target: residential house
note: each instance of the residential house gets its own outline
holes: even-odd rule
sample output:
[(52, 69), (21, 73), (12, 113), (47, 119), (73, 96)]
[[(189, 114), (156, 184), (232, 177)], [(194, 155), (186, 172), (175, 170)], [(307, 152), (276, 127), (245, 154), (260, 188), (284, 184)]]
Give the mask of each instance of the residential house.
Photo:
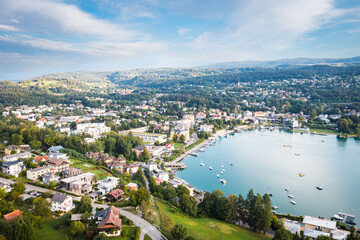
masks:
[(107, 200), (111, 202), (115, 202), (120, 200), (122, 197), (124, 193), (121, 189), (116, 189), (114, 190), (107, 195)]
[(2, 168), (2, 173), (13, 176), (18, 177), (20, 173), (21, 172), (26, 170), (26, 166), (24, 165), (22, 161), (18, 160), (20, 161), (5, 162), (3, 163)]
[(149, 150), (149, 155), (154, 157), (156, 158), (160, 158), (163, 153), (165, 152), (165, 148), (167, 147), (163, 146), (147, 146), (148, 152)]
[(98, 186), (97, 187), (102, 193), (104, 195), (110, 192), (117, 187), (118, 183), (118, 178), (114, 177), (108, 177), (104, 179), (97, 182)]
[(52, 182), (59, 183), (60, 181), (59, 182), (60, 177), (53, 172), (49, 172), (42, 175), (42, 182), (47, 185), (51, 184), (49, 183)]
[(44, 167), (40, 167), (27, 170), (26, 175), (27, 173), (27, 178), (34, 181), (38, 179), (43, 175), (46, 173), (53, 172), (55, 172), (55, 169), (49, 166), (42, 166)]
[(35, 156), (35, 155), (28, 152), (24, 152), (22, 153), (18, 153), (14, 154), (6, 155), (3, 157), (3, 161), (5, 162), (18, 161), (20, 159), (28, 159)]
[(134, 164), (129, 163), (125, 165), (126, 172), (127, 172), (131, 174), (135, 174), (137, 171), (139, 167), (139, 165), (134, 163)]
[(139, 146), (137, 146), (131, 150), (134, 152), (135, 152), (137, 158), (139, 158), (141, 153), (143, 152), (146, 147), (147, 146), (141, 145)]
[(61, 159), (52, 159), (47, 162), (47, 166), (51, 166), (50, 167), (55, 169), (57, 173), (58, 172), (59, 172), (69, 169), (70, 164), (67, 160)]
[(301, 232), (301, 229), (302, 223), (301, 223), (297, 221), (291, 220), (284, 218), (283, 220), (282, 218), (284, 225), (285, 229), (291, 232), (291, 233), (296, 235), (300, 237), (301, 235), (300, 236)]
[(317, 237), (322, 235), (325, 236), (331, 236), (331, 231), (337, 230), (336, 223), (335, 221), (331, 221), (326, 219), (322, 219), (314, 217), (309, 216), (305, 216), (303, 220), (303, 226), (301, 230), (302, 231), (305, 238), (309, 237), (311, 239), (317, 239)]
[(99, 233), (103, 233), (108, 236), (119, 236), (121, 233), (121, 227), (122, 221), (120, 217), (120, 210), (113, 206), (111, 206), (107, 208), (100, 211), (96, 213), (94, 218), (97, 220)]
[(67, 153), (63, 153), (51, 152), (53, 153), (48, 154), (48, 158), (51, 159), (68, 159), (68, 158), (66, 154)]
[(45, 156), (40, 156), (36, 157), (33, 159), (33, 163), (40, 164), (42, 162), (47, 162), (49, 160), (47, 156), (43, 155)]
[(0, 182), (0, 188), (4, 189), (4, 190), (8, 193), (12, 191), (12, 187), (11, 187), (10, 183), (6, 182)]
[(55, 211), (68, 212), (73, 208), (73, 201), (72, 197), (67, 195), (68, 194), (56, 192), (52, 199), (51, 200), (52, 205), (51, 207), (51, 211)]
[(149, 142), (153, 142), (157, 141), (161, 143), (166, 141), (167, 136), (163, 134), (158, 134), (142, 132), (134, 132), (130, 130), (126, 130), (128, 131), (123, 131), (117, 132), (121, 135), (127, 135), (130, 133), (135, 137), (139, 137), (143, 139), (144, 141)]
[(64, 148), (61, 146), (52, 146), (54, 147), (50, 147), (48, 150), (49, 153), (53, 153), (58, 152), (62, 149)]
[(125, 186), (131, 191), (137, 191), (138, 187), (139, 186), (135, 183), (130, 183)]
[(9, 222), (15, 220), (18, 216), (22, 215), (21, 211), (20, 210), (16, 210), (12, 212), (5, 215), (4, 216), (5, 220)]
[(213, 131), (213, 125), (202, 124), (201, 126), (200, 124), (199, 131), (202, 131), (208, 133), (212, 133)]
[(83, 171), (79, 168), (72, 167), (68, 169), (67, 169), (62, 172), (62, 176), (63, 178), (67, 178), (75, 176), (82, 174), (83, 174)]
[(31, 149), (30, 145), (21, 145), (19, 146), (21, 150), (26, 151), (31, 150)]
[(13, 150), (15, 154), (16, 153), (20, 153), (20, 147), (16, 145), (9, 145), (11, 146), (7, 146), (4, 150), (5, 154), (7, 155), (12, 154)]
[(92, 184), (94, 184), (94, 178), (95, 174), (90, 172), (88, 172), (79, 175), (63, 179), (60, 180), (61, 186), (70, 191), (76, 194), (87, 194), (91, 192), (92, 190)]
[(148, 165), (148, 168), (150, 172), (158, 169), (158, 166), (156, 161), (150, 160), (152, 161), (149, 161), (147, 165)]

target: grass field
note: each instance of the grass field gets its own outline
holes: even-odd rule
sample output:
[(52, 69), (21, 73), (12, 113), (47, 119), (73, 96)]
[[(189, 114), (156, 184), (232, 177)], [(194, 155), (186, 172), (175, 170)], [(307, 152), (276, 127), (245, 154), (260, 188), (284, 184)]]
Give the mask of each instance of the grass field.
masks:
[(70, 238), (70, 227), (66, 225), (65, 226), (66, 218), (69, 216), (65, 215), (62, 217), (48, 221), (45, 222), (41, 227), (42, 228), (34, 228), (34, 239), (43, 239), (60, 240), (64, 240), (67, 234)]
[(182, 143), (178, 143), (178, 142), (174, 144), (175, 149), (181, 148), (186, 144)]
[[(74, 167), (82, 169), (85, 172), (90, 172), (95, 173), (99, 180), (101, 180), (109, 176), (111, 176), (111, 174), (103, 170), (99, 167), (95, 165), (89, 163), (76, 159), (71, 159), (72, 162)], [(90, 167), (89, 167), (86, 165), (90, 165)], [(85, 164), (86, 166), (84, 166)]]
[(116, 237), (112, 237), (108, 239), (113, 240), (131, 240), (135, 239), (135, 237), (136, 227), (134, 227), (124, 226), (123, 228), (122, 226), (122, 231), (126, 229), (127, 229), (128, 233), (127, 236), (121, 237), (122, 236)]
[(335, 135), (339, 134), (337, 131), (329, 129), (322, 129), (310, 128), (310, 132), (317, 133), (332, 134), (337, 134)]
[(244, 227), (226, 223), (215, 219), (207, 218), (195, 218), (187, 216), (177, 213), (172, 213), (168, 204), (163, 202), (157, 201), (157, 206), (158, 206), (162, 222), (162, 229), (167, 237), (171, 239), (170, 229), (177, 223), (183, 224), (188, 230), (188, 235), (200, 240), (218, 239), (224, 239), (229, 240), (233, 239), (252, 240), (268, 240), (272, 237), (253, 232), (248, 229)]

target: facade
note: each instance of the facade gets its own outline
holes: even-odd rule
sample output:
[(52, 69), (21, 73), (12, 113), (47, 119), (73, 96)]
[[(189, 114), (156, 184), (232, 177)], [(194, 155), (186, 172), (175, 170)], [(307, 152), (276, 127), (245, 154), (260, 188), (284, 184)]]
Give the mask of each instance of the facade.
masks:
[(90, 193), (92, 190), (92, 184), (94, 184), (94, 178), (95, 174), (90, 172), (86, 173), (84, 173), (79, 175), (63, 179), (60, 180), (61, 186), (74, 193), (79, 195), (86, 194)]
[(7, 155), (3, 157), (3, 161), (5, 162), (18, 161), (20, 159), (28, 159), (34, 156), (36, 156), (28, 152), (22, 152), (24, 153), (19, 153)]
[(111, 202), (115, 202), (121, 199), (123, 194), (125, 193), (120, 189), (116, 189), (114, 190), (107, 195), (107, 200)]
[(166, 141), (167, 136), (162, 134), (157, 134), (142, 132), (123, 131), (120, 131), (119, 134), (122, 135), (127, 135), (131, 132), (133, 136), (142, 138), (145, 141), (149, 142), (153, 142), (157, 141), (161, 143)]
[(110, 192), (117, 187), (118, 183), (118, 178), (114, 177), (108, 177), (105, 179), (97, 182), (98, 184), (98, 188), (101, 192), (102, 189), (102, 192), (104, 195)]
[(130, 183), (125, 186), (131, 191), (137, 191), (138, 187), (139, 186), (135, 183)]
[(52, 182), (59, 183), (59, 181), (60, 177), (53, 172), (47, 172), (49, 173), (44, 173), (46, 174), (42, 175), (42, 180), (44, 184), (49, 185), (51, 181)]
[(55, 169), (56, 172), (59, 172), (69, 169), (70, 164), (67, 160), (61, 159), (52, 159), (47, 162), (47, 166), (51, 167), (51, 168)]
[(42, 166), (44, 167), (40, 167), (32, 169), (27, 170), (26, 174), (28, 179), (33, 180), (33, 181), (38, 179), (45, 174), (51, 172), (55, 172), (55, 169), (52, 168), (48, 166)]
[(82, 174), (83, 174), (83, 172), (80, 168), (76, 168), (72, 167), (68, 169), (67, 169), (62, 172), (62, 176), (65, 178), (67, 178), (75, 176)]
[(20, 173), (21, 172), (26, 170), (26, 166), (24, 165), (22, 161), (14, 161), (10, 162), (4, 162), (2, 168), (2, 173), (13, 176), (18, 177)]
[(67, 195), (68, 194), (56, 192), (54, 196), (51, 201), (52, 202), (51, 211), (56, 211), (69, 212), (73, 207), (73, 201), (72, 197)]
[(5, 154), (8, 155), (12, 153), (12, 151), (15, 151), (15, 153), (20, 153), (20, 147), (16, 145), (11, 145), (7, 147), (4, 149)]
[(306, 238), (315, 239), (319, 236), (323, 235), (324, 236), (331, 236), (331, 232), (337, 230), (336, 223), (335, 221), (331, 221), (326, 219), (322, 219), (314, 217), (309, 216), (305, 216), (302, 223), (303, 223), (301, 230), (303, 232), (303, 236)]

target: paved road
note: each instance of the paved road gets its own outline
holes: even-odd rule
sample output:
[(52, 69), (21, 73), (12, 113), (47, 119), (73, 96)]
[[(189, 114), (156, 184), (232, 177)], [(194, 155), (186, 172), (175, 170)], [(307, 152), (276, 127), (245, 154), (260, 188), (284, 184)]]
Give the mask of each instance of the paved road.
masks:
[[(140, 217), (132, 213), (119, 208), (121, 212), (121, 214), (125, 216), (132, 221), (133, 221), (136, 226), (140, 226), (141, 228), (142, 233), (140, 239), (144, 238), (145, 234), (147, 234), (154, 240), (160, 240), (165, 239), (167, 238), (163, 236), (160, 231), (148, 222)], [(40, 192), (50, 192), (54, 193), (57, 191), (54, 191), (47, 189), (35, 186), (29, 184), (25, 184), (26, 188), (27, 191), (34, 190)], [(106, 208), (109, 206), (104, 204), (103, 205), (99, 204), (97, 204), (93, 202), (93, 208)], [(16, 182), (14, 181), (9, 179), (3, 178), (0, 177), (0, 181), (3, 182), (7, 182), (12, 184)], [(79, 201), (81, 197), (74, 197), (72, 198)]]

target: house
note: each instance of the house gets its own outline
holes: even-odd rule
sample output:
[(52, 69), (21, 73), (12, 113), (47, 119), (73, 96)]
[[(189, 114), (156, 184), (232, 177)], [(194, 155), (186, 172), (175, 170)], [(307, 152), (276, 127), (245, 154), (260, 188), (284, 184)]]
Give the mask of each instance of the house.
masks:
[(154, 170), (153, 173), (154, 178), (158, 178), (162, 180), (163, 181), (167, 181), (165, 182), (169, 181), (169, 173), (166, 171), (161, 170), (157, 169), (158, 170)]
[(124, 173), (125, 166), (126, 164), (126, 159), (125, 161), (119, 160), (112, 160), (114, 161), (106, 162), (107, 167), (112, 170), (115, 169), (121, 172), (122, 173)]
[(52, 159), (47, 162), (47, 166), (48, 166), (56, 170), (56, 172), (59, 172), (69, 169), (70, 164), (67, 160), (61, 159)]
[(9, 222), (16, 219), (18, 216), (22, 215), (21, 211), (20, 210), (16, 210), (12, 212), (5, 215), (4, 216), (5, 220)]
[(53, 172), (55, 172), (55, 169), (50, 167), (51, 166), (42, 166), (44, 167), (40, 167), (27, 170), (26, 174), (28, 179), (33, 180), (33, 181), (38, 179), (43, 175), (46, 173)]
[(148, 168), (150, 172), (154, 170), (158, 169), (157, 162), (152, 160), (148, 162)]
[(121, 135), (127, 135), (131, 133), (134, 137), (139, 137), (143, 139), (144, 141), (149, 142), (155, 142), (157, 141), (161, 143), (166, 141), (167, 136), (163, 134), (157, 134), (142, 132), (133, 132), (129, 130), (125, 131), (123, 131), (117, 132)]
[(200, 124), (199, 131), (202, 131), (208, 133), (212, 133), (213, 131), (213, 125), (202, 124), (201, 126)]
[(51, 200), (52, 204), (51, 209), (51, 211), (56, 211), (69, 212), (73, 207), (73, 201), (72, 197), (67, 195), (68, 194), (56, 192), (54, 196)]
[(47, 162), (49, 160), (47, 156), (37, 156), (39, 157), (35, 157), (33, 160), (34, 163), (39, 164), (41, 162)]
[(125, 186), (131, 191), (137, 191), (138, 187), (139, 186), (135, 183), (130, 183)]
[(163, 182), (163, 180), (159, 178), (154, 178), (156, 184), (159, 185)]
[(302, 223), (303, 223), (302, 231), (305, 238), (309, 237), (311, 239), (317, 239), (317, 237), (321, 235), (326, 236), (331, 236), (331, 231), (337, 230), (336, 223), (335, 221), (331, 221), (326, 219), (322, 219), (314, 217), (309, 216), (305, 216)]
[(18, 160), (20, 161), (6, 162), (4, 162), (2, 166), (2, 173), (13, 176), (18, 177), (20, 173), (21, 172), (26, 170), (26, 166), (24, 165), (22, 161)]
[(291, 220), (284, 218), (283, 220), (282, 218), (284, 225), (285, 229), (289, 231), (293, 234), (298, 235), (300, 238), (301, 230), (301, 225), (303, 224), (297, 221)]
[(117, 187), (118, 183), (118, 178), (114, 177), (107, 177), (106, 179), (98, 181), (98, 188), (103, 194), (104, 195), (110, 192)]
[(128, 164), (124, 167), (126, 168), (126, 172), (127, 172), (131, 174), (135, 174), (137, 171), (139, 167), (139, 165), (134, 163), (134, 164), (129, 163), (130, 164)]
[(157, 157), (155, 158), (160, 158), (162, 154), (163, 153), (165, 152), (165, 148), (167, 147), (163, 146), (147, 146), (148, 151), (150, 156)]
[(54, 153), (50, 153), (48, 156), (49, 159), (68, 159), (67, 155), (65, 154), (67, 153), (58, 153), (52, 152)]
[(122, 221), (120, 217), (120, 210), (113, 206), (111, 206), (107, 208), (100, 211), (96, 213), (94, 218), (98, 221), (99, 221), (98, 226), (99, 233), (103, 233), (108, 236), (119, 236), (121, 233), (121, 227)]
[(203, 202), (205, 196), (205, 192), (200, 192), (200, 193), (194, 196), (194, 198), (198, 204), (202, 202)]
[(58, 152), (62, 149), (65, 149), (61, 146), (52, 146), (54, 147), (50, 147), (48, 150), (49, 153)]
[(79, 168), (72, 167), (68, 169), (67, 169), (62, 172), (62, 176), (63, 178), (67, 178), (75, 176), (82, 174), (83, 174), (83, 171)]
[(90, 172), (88, 172), (79, 175), (63, 179), (60, 180), (61, 186), (70, 191), (76, 194), (87, 194), (91, 192), (92, 190), (92, 184), (94, 184), (94, 178), (95, 174)]
[(146, 147), (143, 145), (139, 145), (141, 146), (137, 146), (131, 150), (134, 152), (135, 152), (137, 158), (139, 158), (141, 153), (143, 152)]
[(114, 190), (107, 195), (107, 197), (108, 201), (113, 202), (115, 202), (121, 199), (121, 198), (124, 193), (121, 189), (116, 189)]
[(8, 155), (12, 153), (14, 150), (14, 153), (20, 153), (20, 147), (16, 145), (11, 145), (7, 147), (4, 149), (5, 154)]
[(21, 145), (19, 146), (21, 150), (26, 151), (31, 150), (31, 149), (30, 145)]
[(52, 182), (59, 183), (59, 181), (60, 177), (53, 172), (47, 172), (49, 173), (44, 173), (46, 174), (42, 175), (42, 180), (44, 184), (49, 185), (51, 181)]
[(24, 153), (19, 153), (7, 155), (3, 157), (3, 161), (6, 162), (16, 161), (20, 159), (28, 159), (34, 156), (36, 156), (28, 152), (22, 152)]

